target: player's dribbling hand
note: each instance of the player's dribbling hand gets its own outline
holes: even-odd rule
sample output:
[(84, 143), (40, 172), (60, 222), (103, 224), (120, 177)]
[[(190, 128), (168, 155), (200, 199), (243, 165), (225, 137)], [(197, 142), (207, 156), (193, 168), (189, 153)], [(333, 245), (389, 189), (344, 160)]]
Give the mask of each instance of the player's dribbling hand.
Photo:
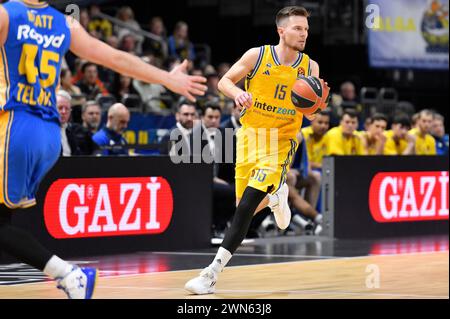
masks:
[(191, 76), (187, 74), (188, 61), (184, 59), (183, 63), (182, 63), (175, 67), (170, 73), (172, 77), (172, 82), (166, 86), (174, 92), (182, 95), (188, 98), (190, 101), (195, 102), (196, 100), (193, 95), (203, 96), (208, 86), (201, 84), (206, 82), (206, 78), (199, 76)]
[(243, 92), (236, 96), (235, 101), (236, 105), (242, 110), (242, 108), (250, 108), (252, 105), (252, 96), (250, 93), (246, 92)]

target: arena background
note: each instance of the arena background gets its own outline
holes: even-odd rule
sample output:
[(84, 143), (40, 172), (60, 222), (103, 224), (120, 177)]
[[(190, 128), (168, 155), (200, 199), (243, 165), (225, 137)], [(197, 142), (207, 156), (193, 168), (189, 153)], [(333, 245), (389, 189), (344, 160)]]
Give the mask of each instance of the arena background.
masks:
[[(448, 70), (393, 69), (369, 68), (366, 32), (364, 24), (366, 2), (361, 0), (330, 0), (308, 1), (272, 0), (198, 0), (152, 1), (129, 0), (126, 4), (132, 7), (140, 24), (146, 27), (149, 19), (154, 16), (163, 17), (169, 35), (177, 21), (182, 20), (188, 23), (190, 39), (195, 43), (205, 43), (211, 47), (211, 60), (213, 66), (223, 62), (233, 62), (243, 54), (247, 49), (265, 44), (275, 44), (279, 41), (274, 22), (273, 13), (285, 5), (295, 4), (304, 6), (312, 13), (309, 20), (310, 31), (305, 52), (319, 63), (321, 76), (328, 80), (333, 92), (338, 92), (340, 83), (346, 80), (352, 80), (358, 89), (364, 86), (380, 88), (385, 87), (393, 87), (398, 90), (400, 101), (410, 101), (417, 109), (432, 108), (444, 114), (446, 127), (448, 129), (449, 79)], [(119, 0), (89, 1), (50, 1), (56, 6), (62, 9), (69, 3), (76, 3), (81, 6), (95, 3), (100, 4), (103, 12), (114, 15), (123, 2)]]
[[(14, 223), (27, 229), (63, 257), (98, 266), (102, 270), (97, 298), (187, 298), (183, 283), (208, 264), (218, 248), (209, 244), (209, 213), (212, 199), (210, 195), (211, 167), (201, 166), (198, 171), (190, 171), (188, 166), (176, 166), (157, 157), (148, 156), (137, 159), (145, 169), (141, 171), (134, 158), (68, 158), (60, 160), (44, 181), (38, 195), (39, 203), (30, 219), (25, 211), (14, 216)], [(276, 237), (251, 239), (238, 250), (220, 284), (218, 298), (415, 298), (448, 298), (448, 208), (446, 219), (415, 222), (413, 228), (408, 221), (394, 225), (375, 223), (370, 214), (366, 200), (370, 180), (380, 169), (386, 172), (411, 171), (425, 174), (431, 170), (448, 174), (448, 155), (427, 158), (383, 157), (337, 159), (343, 169), (330, 177), (330, 185), (340, 186), (332, 200), (339, 201), (338, 195), (348, 199), (333, 212), (335, 224), (334, 234), (345, 233), (347, 239), (330, 236), (286, 236), (278, 232)], [(189, 25), (189, 37), (191, 42), (211, 48), (210, 63), (215, 66), (222, 62), (232, 63), (251, 47), (278, 43), (278, 37), (274, 23), (274, 13), (286, 5), (303, 5), (311, 12), (309, 36), (305, 52), (320, 64), (320, 74), (330, 85), (334, 93), (339, 93), (340, 83), (349, 80), (355, 83), (358, 92), (361, 87), (393, 87), (399, 92), (398, 100), (411, 102), (417, 111), (428, 107), (443, 114), (448, 132), (448, 64), (446, 70), (431, 70), (369, 67), (367, 35), (364, 22), (366, 2), (355, 0), (290, 1), (276, 0), (184, 0), (177, 1), (94, 0), (90, 1), (49, 1), (63, 12), (67, 5), (75, 3), (81, 7), (98, 4), (103, 12), (114, 17), (120, 7), (127, 5), (133, 9), (137, 21), (145, 30), (151, 17), (162, 16), (169, 36), (180, 19)], [(173, 190), (193, 187), (174, 202), (174, 223), (167, 233), (148, 236), (124, 236), (97, 238), (78, 238), (58, 239), (51, 236), (44, 222), (42, 207), (52, 182), (66, 178), (103, 178), (156, 176), (158, 174), (173, 183)], [(0, 283), (0, 298), (62, 298), (49, 282), (30, 285), (26, 283), (46, 281), (43, 274), (24, 265), (8, 264), (16, 261), (5, 254), (0, 254)], [(382, 267), (382, 290), (369, 290), (366, 279), (367, 267), (374, 264)], [(194, 203), (201, 200), (194, 183), (200, 183), (208, 198), (197, 212)], [(353, 214), (361, 214), (351, 224), (345, 221)], [(364, 170), (363, 178), (353, 172), (356, 167)], [(169, 128), (174, 120), (172, 115), (164, 127)], [(359, 197), (353, 206), (352, 196)], [(144, 122), (146, 114), (137, 119)], [(186, 212), (198, 214), (191, 218)], [(197, 224), (195, 218), (205, 218)]]

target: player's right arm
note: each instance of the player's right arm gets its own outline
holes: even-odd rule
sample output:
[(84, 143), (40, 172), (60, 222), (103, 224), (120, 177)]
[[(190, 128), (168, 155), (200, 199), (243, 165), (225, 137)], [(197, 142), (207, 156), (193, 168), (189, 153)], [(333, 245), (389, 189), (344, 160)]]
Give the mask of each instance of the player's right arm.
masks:
[(219, 90), (225, 95), (230, 98), (233, 99), (238, 106), (243, 107), (250, 108), (252, 105), (252, 98), (251, 94), (246, 92), (237, 86), (236, 85), (239, 81), (252, 71), (255, 66), (260, 52), (260, 48), (252, 48), (245, 53), (230, 69), (222, 78), (219, 82), (218, 85)]
[(207, 81), (204, 77), (196, 76), (190, 76), (186, 74), (187, 60), (169, 72), (159, 69), (144, 62), (139, 58), (123, 51), (117, 50), (103, 42), (96, 39), (88, 34), (80, 24), (76, 20), (71, 17), (67, 17), (68, 22), (71, 32), (71, 41), (70, 50), (76, 55), (83, 59), (102, 65), (119, 73), (147, 83), (160, 83), (174, 92), (181, 94), (193, 101), (195, 101), (194, 95), (203, 95), (207, 88), (203, 83)]

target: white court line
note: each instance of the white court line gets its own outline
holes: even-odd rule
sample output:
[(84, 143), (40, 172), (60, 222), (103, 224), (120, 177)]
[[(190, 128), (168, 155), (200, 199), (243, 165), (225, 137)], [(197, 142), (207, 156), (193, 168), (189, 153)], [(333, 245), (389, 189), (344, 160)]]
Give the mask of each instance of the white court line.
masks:
[[(254, 290), (218, 289), (214, 292), (216, 296), (222, 293), (233, 294), (294, 294), (305, 294), (303, 295), (312, 294), (317, 295), (342, 294), (347, 295), (370, 296), (374, 296), (397, 297), (420, 298), (448, 299), (448, 296), (425, 295), (393, 293), (382, 293), (360, 292), (341, 291), (337, 290), (330, 291), (316, 290)], [(161, 290), (182, 291), (186, 293), (184, 289), (180, 288), (160, 287), (145, 287), (123, 286), (97, 286), (96, 289), (118, 289), (141, 290), (152, 290), (156, 291)], [(199, 297), (196, 295), (188, 294), (184, 297)]]
[[(235, 253), (237, 254), (233, 254), (233, 257), (237, 256), (242, 257), (265, 257), (269, 258), (273, 257), (288, 258), (311, 258), (330, 259), (334, 259), (337, 257), (335, 256), (322, 256), (300, 255), (293, 255), (271, 254), (253, 254), (239, 253)], [(197, 255), (202, 256), (202, 255), (209, 256), (214, 256), (217, 254), (215, 253), (207, 253), (185, 252), (153, 252), (150, 254), (159, 255), (188, 255), (193, 256)]]

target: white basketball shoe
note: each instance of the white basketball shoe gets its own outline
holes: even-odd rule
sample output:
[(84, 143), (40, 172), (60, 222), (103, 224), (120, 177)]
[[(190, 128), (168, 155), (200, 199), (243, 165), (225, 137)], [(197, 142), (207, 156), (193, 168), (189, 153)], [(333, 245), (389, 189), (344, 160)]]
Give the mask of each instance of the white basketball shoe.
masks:
[(289, 226), (291, 219), (291, 211), (288, 202), (289, 188), (285, 182), (280, 188), (274, 195), (278, 196), (278, 203), (270, 208), (274, 214), (275, 220), (278, 227), (283, 230)]
[(185, 285), (185, 289), (190, 292), (197, 295), (212, 294), (215, 292), (215, 286), (217, 279), (217, 275), (215, 271), (210, 268), (212, 267), (207, 267), (201, 271), (198, 277), (196, 277), (188, 281)]

